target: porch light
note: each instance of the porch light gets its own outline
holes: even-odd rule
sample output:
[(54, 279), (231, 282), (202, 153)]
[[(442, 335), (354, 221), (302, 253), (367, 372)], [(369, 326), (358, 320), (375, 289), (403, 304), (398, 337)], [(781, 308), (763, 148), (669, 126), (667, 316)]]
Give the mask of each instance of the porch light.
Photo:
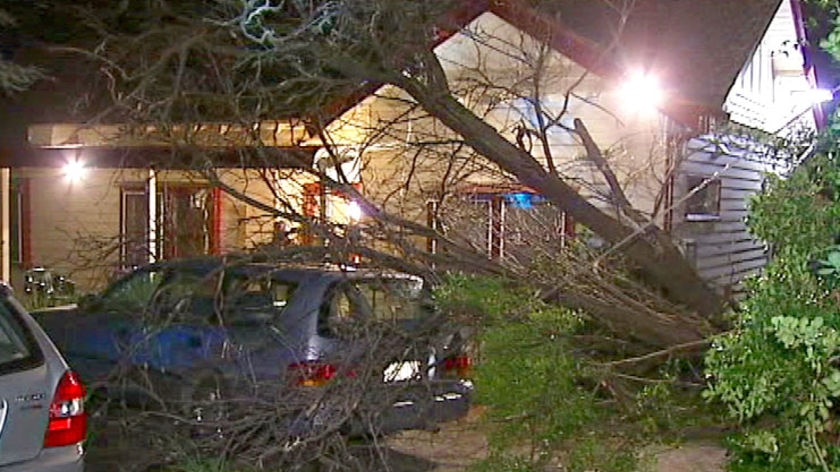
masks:
[(657, 77), (647, 72), (639, 71), (635, 71), (626, 76), (619, 90), (620, 99), (627, 110), (633, 113), (646, 113), (655, 111), (663, 104), (665, 96), (659, 80)]
[(63, 167), (63, 173), (65, 177), (72, 183), (77, 182), (83, 179), (87, 173), (87, 169), (85, 166), (84, 162), (77, 158), (75, 159), (71, 159), (66, 162)]

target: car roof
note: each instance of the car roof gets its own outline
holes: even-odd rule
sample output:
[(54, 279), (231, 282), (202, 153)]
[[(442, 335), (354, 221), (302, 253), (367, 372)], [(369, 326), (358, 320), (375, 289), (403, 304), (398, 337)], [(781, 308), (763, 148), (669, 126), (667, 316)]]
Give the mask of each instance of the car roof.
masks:
[(158, 262), (136, 269), (140, 271), (153, 271), (163, 269), (167, 269), (197, 274), (208, 274), (222, 269), (251, 277), (255, 277), (270, 273), (274, 276), (299, 278), (308, 275), (315, 275), (332, 279), (357, 279), (380, 278), (407, 279), (422, 281), (420, 277), (388, 269), (368, 267), (362, 267), (325, 263), (320, 264), (282, 261), (268, 262), (259, 258), (236, 256), (204, 256), (199, 257), (169, 260)]

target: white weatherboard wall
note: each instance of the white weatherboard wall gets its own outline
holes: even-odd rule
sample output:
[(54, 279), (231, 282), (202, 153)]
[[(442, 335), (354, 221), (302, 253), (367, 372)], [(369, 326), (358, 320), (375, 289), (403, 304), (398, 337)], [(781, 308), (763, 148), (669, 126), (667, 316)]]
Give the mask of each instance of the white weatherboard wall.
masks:
[[(759, 272), (766, 265), (769, 255), (764, 243), (755, 239), (749, 232), (746, 222), (749, 198), (761, 191), (767, 174), (782, 174), (790, 170), (787, 164), (773, 156), (772, 150), (748, 139), (729, 136), (704, 136), (688, 142), (676, 173), (674, 183), (675, 200), (678, 204), (673, 211), (673, 233), (683, 244), (687, 256), (694, 264), (699, 274), (722, 292), (739, 298), (743, 296), (743, 279)], [(812, 89), (804, 69), (804, 57), (799, 47), (791, 0), (782, 0), (762, 39), (734, 82), (724, 103), (724, 111), (728, 113), (732, 122), (769, 133), (783, 136), (816, 130), (816, 124), (807, 92)], [(697, 177), (720, 181), (719, 214), (700, 221), (687, 221), (684, 207), (680, 203), (690, 191), (687, 180)]]
[(790, 170), (789, 165), (774, 154), (772, 150), (745, 139), (728, 136), (703, 136), (689, 141), (686, 146), (686, 154), (675, 179), (675, 193), (685, 196), (690, 189), (685, 188), (687, 175), (720, 181), (720, 210), (718, 216), (704, 221), (687, 221), (684, 214), (684, 205), (678, 201), (674, 213), (673, 234), (683, 241), (687, 257), (693, 262), (700, 276), (723, 292), (739, 298), (743, 295), (743, 279), (757, 273), (765, 266), (769, 256), (766, 245), (752, 236), (748, 230), (746, 219), (750, 197), (760, 192), (767, 174), (784, 174)]
[[(120, 220), (120, 190), (116, 180), (124, 177), (111, 170), (89, 170), (82, 180), (71, 181), (58, 169), (28, 169), (16, 171), (17, 176), (30, 179), (29, 217), (32, 264), (49, 268), (70, 276), (83, 286), (88, 286), (101, 276), (103, 270), (116, 268), (119, 251), (108, 252), (106, 240), (110, 239), (112, 244), (119, 234)], [(102, 242), (104, 246), (95, 250), (95, 240)]]
[[(15, 177), (28, 179), (30, 188), (28, 217), (31, 264), (46, 267), (70, 276), (84, 290), (98, 287), (118, 269), (120, 255), (118, 243), (120, 234), (121, 188), (145, 188), (149, 175), (147, 169), (89, 169), (81, 180), (70, 181), (60, 169), (46, 168), (15, 169)], [(221, 193), (221, 212), (219, 249), (222, 253), (246, 250), (272, 239), (273, 217), (231, 195)], [(275, 205), (274, 196), (263, 173), (257, 170), (219, 169), (218, 173), (222, 181), (235, 190), (271, 207)], [(156, 174), (159, 192), (165, 185), (207, 185), (206, 181), (195, 173), (180, 171), (161, 171)]]
[(762, 39), (756, 48), (749, 62), (745, 64), (731, 88), (724, 104), (724, 111), (730, 114), (730, 118), (733, 122), (774, 134), (786, 134), (792, 129), (803, 127), (810, 130), (817, 129), (808, 92), (812, 87), (805, 73), (803, 53), (799, 47), (791, 0), (783, 0)]

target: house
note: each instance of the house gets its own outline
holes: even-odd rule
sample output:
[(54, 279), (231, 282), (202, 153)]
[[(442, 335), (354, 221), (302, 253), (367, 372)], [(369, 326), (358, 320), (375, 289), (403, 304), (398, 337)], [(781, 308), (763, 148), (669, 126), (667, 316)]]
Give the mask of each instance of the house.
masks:
[[(633, 205), (678, 238), (702, 275), (725, 292), (737, 292), (743, 277), (760, 269), (766, 259), (762, 244), (749, 237), (744, 222), (747, 197), (760, 189), (764, 172), (784, 170), (772, 153), (743, 139), (705, 134), (725, 119), (773, 135), (817, 129), (825, 120), (809, 100), (815, 86), (804, 58), (804, 30), (798, 0), (684, 1), (638, 0), (630, 12), (621, 36), (615, 36), (622, 17), (605, 2), (550, 1), (535, 7), (516, 0), (468, 1), (441, 28), (434, 50), (456, 95), (497, 130), (578, 184), (581, 192), (611, 211), (603, 197), (608, 184), (594, 163), (582, 157), (582, 146), (568, 130), (580, 118), (600, 145)], [(295, 120), (257, 123), (248, 129), (225, 123), (208, 123), (183, 129), (191, 145), (218, 150), (231, 163), (217, 168), (219, 182), (210, 182), (188, 170), (191, 163), (166, 161), (167, 148), (126, 135), (124, 128), (52, 123), (30, 126), (30, 147), (7, 154), (2, 189), (6, 189), (4, 275), (9, 277), (13, 268), (43, 265), (71, 273), (86, 287), (100, 283), (103, 272), (113, 272), (151, 259), (252, 249), (276, 241), (278, 232), (297, 226), (295, 221), (277, 219), (265, 210), (287, 205), (305, 216), (329, 218), (351, 224), (364, 217), (353, 200), (331, 193), (312, 176), (311, 169), (344, 174), (367, 198), (408, 219), (447, 229), (492, 257), (513, 257), (528, 247), (527, 222), (538, 221), (546, 228), (543, 235), (561, 241), (575, 231), (571, 220), (452, 140), (448, 130), (405, 100), (405, 92), (386, 86), (369, 90), (369, 96), (346, 103), (319, 135)], [(532, 130), (563, 110), (543, 141), (534, 143)], [(277, 154), (277, 159), (240, 159), (243, 152)], [(540, 65), (540, 90), (534, 90), (534, 64)], [(435, 240), (417, 242), (434, 251)], [(296, 242), (310, 242), (301, 230)], [(323, 150), (328, 145), (341, 165)], [(652, 77), (661, 85), (650, 89)]]

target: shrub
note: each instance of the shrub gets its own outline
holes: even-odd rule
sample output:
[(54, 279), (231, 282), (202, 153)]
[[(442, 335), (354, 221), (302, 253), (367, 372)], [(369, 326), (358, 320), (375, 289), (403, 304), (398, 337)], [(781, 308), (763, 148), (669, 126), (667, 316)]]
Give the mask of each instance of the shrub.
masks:
[(837, 446), (834, 406), (840, 396), (840, 372), (837, 361), (840, 350), (840, 313), (837, 268), (840, 257), (832, 243), (840, 228), (840, 165), (832, 153), (822, 153), (798, 169), (787, 179), (771, 178), (769, 191), (752, 201), (749, 223), (756, 236), (772, 244), (775, 255), (763, 274), (748, 283), (749, 296), (739, 312), (733, 315), (735, 329), (716, 338), (706, 356), (706, 367), (710, 382), (706, 397), (726, 404), (728, 415), (739, 423), (741, 429), (729, 440), (734, 457), (730, 468), (737, 471), (769, 470), (799, 472), (813, 470), (837, 470), (840, 465), (840, 450)]
[(636, 445), (633, 439), (624, 437), (609, 425), (617, 417), (614, 403), (605, 400), (595, 379), (598, 375), (585, 356), (575, 350), (570, 338), (584, 326), (584, 317), (567, 309), (542, 302), (532, 292), (520, 287), (513, 287), (497, 279), (454, 276), (437, 292), (439, 303), (447, 310), (469, 314), (479, 327), (480, 361), (476, 368), (477, 402), (489, 406), (485, 418), (489, 425), (490, 458), (474, 466), (474, 470), (513, 471), (544, 470), (546, 465), (559, 460), (570, 471), (596, 470), (609, 471), (633, 471), (636, 463)]

